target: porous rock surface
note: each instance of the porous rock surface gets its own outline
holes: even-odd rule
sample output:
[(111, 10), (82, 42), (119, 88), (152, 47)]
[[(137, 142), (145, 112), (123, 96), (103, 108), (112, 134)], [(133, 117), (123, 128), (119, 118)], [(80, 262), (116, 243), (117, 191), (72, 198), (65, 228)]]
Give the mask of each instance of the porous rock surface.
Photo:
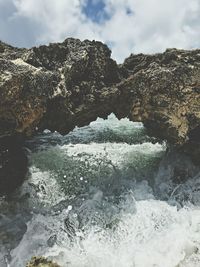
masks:
[(60, 267), (59, 265), (51, 261), (50, 261), (43, 257), (33, 257), (29, 263), (27, 263), (26, 267)]
[[(163, 53), (151, 55), (138, 54), (129, 56), (120, 66), (110, 57), (111, 53), (107, 46), (99, 42), (86, 40), (82, 42), (77, 39), (69, 38), (63, 42), (27, 49), (15, 48), (0, 41), (0, 137), (10, 137), (15, 140), (20, 135), (31, 136), (36, 132), (46, 129), (55, 130), (63, 134), (68, 132), (76, 126), (82, 126), (87, 124), (99, 117), (105, 117), (113, 111), (119, 118), (128, 117), (133, 121), (139, 121), (143, 122), (150, 134), (169, 143), (183, 150), (190, 155), (199, 163), (200, 147), (200, 50), (193, 50), (189, 51), (173, 49), (168, 49)], [(3, 178), (1, 172), (5, 174), (0, 167), (0, 185)]]
[(0, 41), (0, 194), (11, 192), (23, 181), (26, 170), (27, 160), (23, 148), (19, 148), (19, 139), (32, 136), (35, 132), (46, 129), (55, 130), (63, 134), (68, 132), (76, 126), (80, 126), (85, 125), (94, 120), (99, 116), (106, 117), (112, 110), (112, 102), (116, 101), (116, 97), (115, 90), (110, 91), (110, 87), (119, 81), (118, 65), (110, 57), (111, 53), (107, 46), (99, 42), (91, 41), (82, 41), (70, 38), (61, 43), (51, 44), (47, 46), (34, 47), (30, 49), (17, 49)]
[(152, 55), (132, 55), (126, 59), (124, 63), (121, 67), (126, 77), (117, 87), (121, 91), (120, 98), (122, 103), (127, 98), (127, 114), (131, 121), (142, 121), (152, 135), (166, 141), (171, 144), (191, 155), (195, 162), (200, 163), (199, 157), (200, 155), (200, 50), (193, 50), (189, 51), (173, 49), (167, 49), (164, 53)]
[[(111, 108), (104, 100), (104, 94), (102, 94), (102, 88), (111, 86), (119, 81), (117, 63), (110, 58), (110, 51), (106, 46), (99, 42), (82, 41), (75, 39), (67, 39), (62, 43), (51, 44), (48, 46), (42, 46), (29, 49), (17, 49), (0, 42), (0, 135), (12, 135), (16, 133), (22, 133), (26, 135), (31, 135), (37, 130), (47, 128), (51, 130), (56, 130), (62, 133), (66, 133), (73, 129), (76, 125), (84, 125), (95, 119), (99, 115), (105, 116)], [(106, 90), (110, 94), (110, 90)]]

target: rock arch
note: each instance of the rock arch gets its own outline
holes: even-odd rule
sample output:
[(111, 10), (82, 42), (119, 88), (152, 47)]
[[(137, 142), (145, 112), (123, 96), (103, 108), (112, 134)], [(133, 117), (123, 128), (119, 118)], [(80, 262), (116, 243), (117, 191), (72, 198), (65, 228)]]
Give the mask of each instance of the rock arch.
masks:
[(200, 126), (200, 49), (188, 51), (173, 49), (168, 49), (163, 53), (151, 55), (131, 55), (119, 66), (111, 57), (111, 52), (108, 47), (100, 42), (86, 40), (82, 42), (78, 39), (68, 38), (64, 42), (40, 46), (29, 49), (12, 47), (0, 41), (0, 137), (7, 136), (14, 138), (19, 135), (32, 136), (35, 132), (45, 129), (56, 130), (63, 134), (68, 132), (76, 126), (82, 126), (87, 124), (98, 117), (105, 117), (113, 111), (118, 118), (127, 117), (131, 120), (143, 122), (149, 132), (158, 138), (167, 140), (171, 144), (179, 147), (196, 159), (199, 158), (199, 140), (194, 133)]

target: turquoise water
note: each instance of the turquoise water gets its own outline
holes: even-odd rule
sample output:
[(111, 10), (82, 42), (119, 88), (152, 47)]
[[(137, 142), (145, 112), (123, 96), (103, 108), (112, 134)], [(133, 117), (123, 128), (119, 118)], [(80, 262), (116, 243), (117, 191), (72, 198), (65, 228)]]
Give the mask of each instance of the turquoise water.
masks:
[[(20, 190), (9, 199), (2, 199), (0, 203), (2, 212), (0, 223), (0, 266), (21, 267), (34, 255), (43, 255), (55, 260), (62, 266), (83, 267), (198, 267), (200, 262), (200, 208), (200, 193), (199, 170), (186, 158), (174, 152), (168, 152), (165, 143), (157, 143), (155, 139), (148, 137), (142, 124), (131, 122), (127, 119), (118, 120), (112, 113), (107, 120), (99, 119), (86, 127), (78, 128), (64, 137), (58, 134), (47, 131), (28, 142), (27, 146), (30, 150), (30, 160), (29, 175)], [(186, 177), (182, 170), (188, 169)]]

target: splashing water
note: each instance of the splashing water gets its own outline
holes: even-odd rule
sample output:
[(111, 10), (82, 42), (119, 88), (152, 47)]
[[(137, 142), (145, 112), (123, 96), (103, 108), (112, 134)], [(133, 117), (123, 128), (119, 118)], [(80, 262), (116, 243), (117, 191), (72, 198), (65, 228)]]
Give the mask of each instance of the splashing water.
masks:
[(56, 133), (45, 132), (26, 144), (31, 150), (30, 175), (18, 192), (9, 199), (1, 199), (0, 236), (0, 266), (24, 267), (27, 261), (34, 255), (42, 255), (54, 260), (62, 266), (77, 267), (200, 267), (200, 261), (200, 170), (191, 163), (186, 157), (175, 152), (166, 152), (165, 144), (156, 143), (154, 139), (148, 137), (141, 123), (133, 123), (126, 119), (118, 120), (114, 115), (110, 115), (107, 120), (99, 119), (86, 127), (76, 129), (67, 135), (63, 137)]

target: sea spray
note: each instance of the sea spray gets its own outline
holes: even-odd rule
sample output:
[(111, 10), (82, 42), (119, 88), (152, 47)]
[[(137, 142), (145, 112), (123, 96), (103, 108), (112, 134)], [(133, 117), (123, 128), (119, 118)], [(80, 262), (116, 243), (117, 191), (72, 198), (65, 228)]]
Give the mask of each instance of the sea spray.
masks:
[[(24, 267), (26, 262), (34, 255), (43, 255), (55, 260), (62, 266), (79, 267), (193, 267), (199, 267), (200, 257), (200, 212), (199, 205), (200, 197), (198, 168), (193, 167), (187, 158), (181, 157), (174, 151), (171, 155), (165, 153), (167, 145), (159, 143), (147, 136), (145, 129), (140, 123), (132, 123), (126, 119), (118, 120), (112, 114), (107, 120), (99, 119), (86, 127), (76, 129), (64, 137), (58, 134), (46, 132), (37, 136), (26, 145), (32, 150), (31, 158), (30, 175), (16, 195), (11, 200), (1, 199), (2, 208), (1, 229), (5, 234), (1, 244), (1, 266)], [(188, 177), (183, 177), (181, 182), (177, 178), (183, 165), (188, 167)], [(15, 232), (16, 227), (23, 230)]]

